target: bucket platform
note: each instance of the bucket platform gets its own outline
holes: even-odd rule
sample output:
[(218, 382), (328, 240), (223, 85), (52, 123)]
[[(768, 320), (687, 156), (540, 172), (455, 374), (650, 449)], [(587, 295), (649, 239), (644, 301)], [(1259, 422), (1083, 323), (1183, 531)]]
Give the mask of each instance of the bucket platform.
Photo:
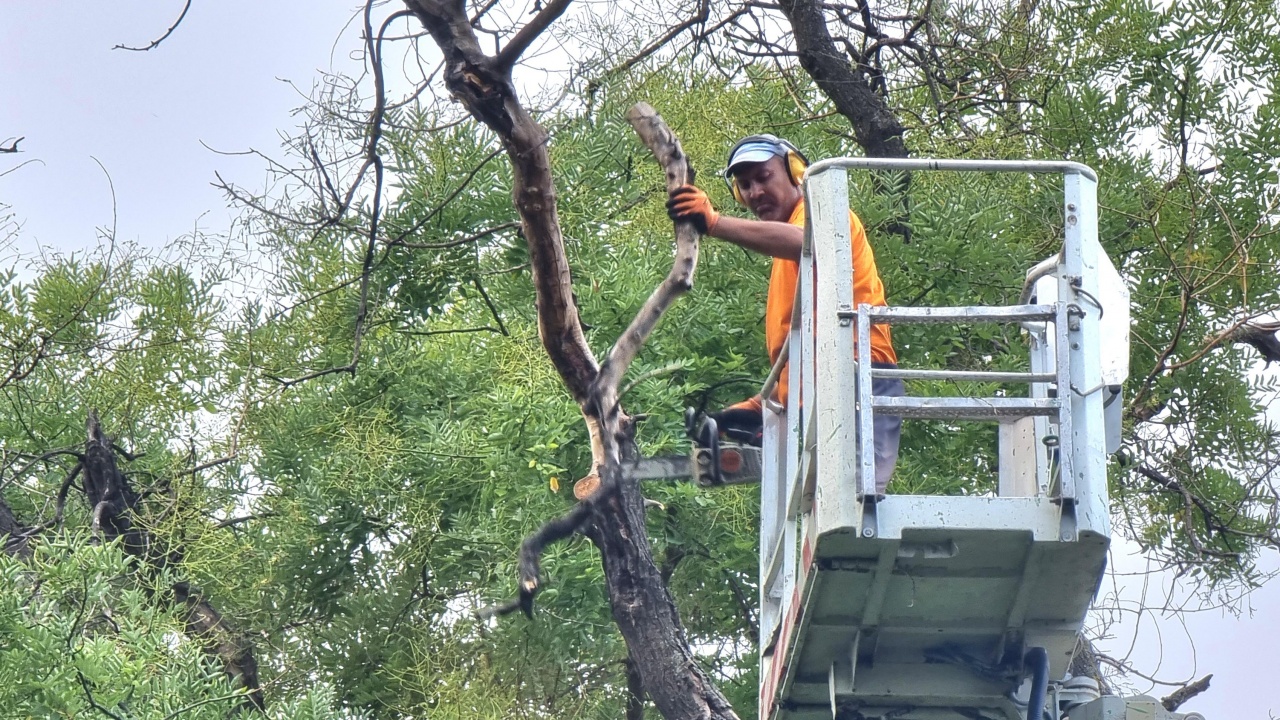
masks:
[[(809, 219), (789, 343), (761, 395), (768, 398), (784, 363), (791, 367), (789, 407), (766, 402), (762, 476), (760, 716), (762, 720), (825, 720), (829, 718), (907, 718), (915, 720), (1013, 720), (1027, 717), (1015, 694), (1030, 672), (1024, 659), (1033, 647), (1047, 651), (1050, 679), (1065, 675), (1086, 615), (1103, 576), (1110, 533), (1105, 463), (1108, 450), (1104, 403), (1128, 369), (1104, 368), (1099, 317), (1128, 326), (1127, 295), (1111, 286), (1114, 270), (1097, 242), (1095, 175), (1086, 166), (1060, 162), (889, 160), (859, 158), (823, 161), (808, 169), (805, 186)], [(1004, 307), (878, 308), (853, 304), (851, 273), (821, 268), (851, 268), (847, 172), (848, 168), (1057, 173), (1063, 175), (1065, 234), (1062, 253), (1029, 272), (1024, 304)], [(998, 491), (988, 496), (876, 496), (871, 422), (875, 413), (960, 422), (999, 422)], [(1019, 324), (1028, 336), (1029, 372), (989, 372), (871, 368), (869, 331), (872, 323)], [(1026, 383), (1026, 397), (877, 398), (870, 391), (872, 377)], [(939, 456), (939, 465), (961, 460)]]

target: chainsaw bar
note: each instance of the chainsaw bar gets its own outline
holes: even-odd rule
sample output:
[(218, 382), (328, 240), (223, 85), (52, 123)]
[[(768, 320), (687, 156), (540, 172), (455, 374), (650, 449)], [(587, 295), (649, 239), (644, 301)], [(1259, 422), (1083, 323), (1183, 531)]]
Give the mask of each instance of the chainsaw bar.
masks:
[(622, 466), (622, 471), (627, 478), (637, 480), (665, 480), (669, 481), (692, 480), (700, 487), (713, 487), (760, 482), (761, 476), (761, 448), (721, 442), (719, 446), (719, 470), (717, 474), (713, 448), (694, 446), (692, 456), (663, 456), (644, 458)]

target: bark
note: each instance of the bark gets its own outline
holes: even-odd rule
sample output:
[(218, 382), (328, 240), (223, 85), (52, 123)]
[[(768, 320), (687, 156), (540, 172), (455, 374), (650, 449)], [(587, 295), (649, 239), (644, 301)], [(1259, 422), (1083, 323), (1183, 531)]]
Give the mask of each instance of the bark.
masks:
[[(521, 219), (537, 296), (536, 305), (540, 337), (544, 347), (575, 400), (582, 404), (588, 399), (590, 384), (599, 370), (596, 359), (587, 345), (572, 293), (570, 272), (558, 220), (555, 191), (547, 148), (547, 133), (528, 113), (518, 100), (510, 75), (515, 56), (493, 57), (483, 54), (462, 3), (433, 0), (406, 0), (406, 5), (419, 18), (445, 56), (444, 81), (449, 91), (473, 117), (497, 133), (513, 166), (513, 201)], [(542, 12), (563, 12), (563, 6), (546, 6)]]
[[(624, 480), (619, 470), (622, 457), (632, 449), (632, 422), (617, 404), (618, 382), (670, 302), (690, 287), (697, 256), (697, 232), (686, 223), (677, 228), (677, 259), (666, 281), (656, 290), (601, 367), (587, 345), (573, 299), (570, 273), (558, 221), (555, 190), (548, 157), (546, 132), (522, 107), (511, 80), (511, 67), (544, 29), (567, 8), (568, 0), (552, 0), (494, 57), (483, 54), (462, 2), (455, 0), (404, 0), (443, 52), (445, 86), (476, 120), (483, 123), (499, 136), (513, 169), (513, 202), (521, 218), (533, 272), (539, 331), (546, 352), (583, 413), (591, 442), (594, 469), (600, 484), (577, 508), (534, 535), (526, 550), (567, 535), (567, 527), (583, 532), (600, 548), (613, 616), (624, 637), (640, 683), (666, 719), (737, 719), (726, 700), (693, 657), (674, 602), (653, 559), (645, 529), (644, 504), (637, 482)], [(652, 110), (646, 106), (631, 113), (631, 122), (665, 166), (668, 186), (682, 184), (690, 172), (679, 143)], [(521, 560), (520, 598), (503, 608), (530, 610), (539, 585), (535, 553)]]
[(0, 539), (3, 543), (3, 551), (24, 560), (30, 557), (31, 551), (29, 544), (29, 538), (24, 534), (30, 529), (21, 524), (5, 501), (0, 496)]
[(723, 695), (693, 656), (673, 599), (653, 558), (645, 531), (643, 500), (636, 483), (607, 477), (618, 472), (618, 466), (611, 464), (606, 470), (606, 485), (610, 479), (618, 480), (618, 492), (599, 494), (604, 497), (596, 507), (593, 527), (586, 532), (600, 550), (614, 619), (626, 642), (643, 687), (662, 716), (668, 720), (704, 719), (729, 720), (738, 718)]
[(781, 0), (780, 7), (790, 21), (801, 65), (824, 93), (831, 99), (836, 108), (852, 125), (856, 140), (868, 157), (907, 157), (908, 152), (903, 139), (904, 127), (881, 95), (876, 93), (866, 72), (852, 66), (838, 49), (829, 31), (821, 3), (814, 0)]
[(1162, 707), (1171, 712), (1178, 710), (1186, 702), (1209, 689), (1213, 675), (1209, 674), (1198, 680), (1180, 688), (1161, 700)]
[[(161, 543), (144, 528), (137, 525), (135, 519), (139, 498), (127, 478), (119, 469), (110, 439), (102, 429), (96, 413), (91, 412), (87, 421), (87, 435), (83, 465), (85, 494), (93, 512), (94, 531), (109, 541), (120, 538), (126, 552), (142, 559), (147, 567), (157, 570), (182, 560), (178, 551), (166, 551)], [(185, 582), (179, 582), (169, 588), (174, 604), (182, 610), (186, 633), (203, 643), (207, 651), (221, 662), (226, 673), (234, 680), (250, 690), (245, 703), (259, 710), (266, 708), (252, 647), (211, 604)]]

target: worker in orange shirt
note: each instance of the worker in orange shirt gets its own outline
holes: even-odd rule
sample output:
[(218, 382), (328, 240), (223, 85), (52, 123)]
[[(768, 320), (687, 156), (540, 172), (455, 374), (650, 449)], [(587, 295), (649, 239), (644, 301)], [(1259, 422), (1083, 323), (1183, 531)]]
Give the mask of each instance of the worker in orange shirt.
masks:
[[(805, 209), (800, 183), (808, 161), (794, 145), (772, 135), (752, 135), (738, 142), (731, 150), (724, 175), (736, 199), (756, 216), (755, 221), (724, 215), (715, 210), (705, 192), (690, 184), (671, 191), (667, 206), (671, 218), (691, 222), (705, 234), (773, 258), (766, 310), (766, 347), (771, 362), (775, 362), (789, 334), (804, 235)], [(855, 304), (886, 305), (884, 288), (861, 220), (850, 212)], [(901, 417), (875, 414), (874, 425), (877, 491), (883, 495), (897, 461), (901, 424)], [(758, 438), (763, 424), (761, 397), (756, 396), (712, 414), (722, 431)], [(888, 325), (874, 325), (871, 329), (871, 353), (874, 367), (895, 368), (897, 362)], [(873, 379), (873, 395), (898, 396), (905, 394), (902, 380)], [(788, 392), (788, 370), (784, 368), (777, 384), (776, 400), (785, 405)]]

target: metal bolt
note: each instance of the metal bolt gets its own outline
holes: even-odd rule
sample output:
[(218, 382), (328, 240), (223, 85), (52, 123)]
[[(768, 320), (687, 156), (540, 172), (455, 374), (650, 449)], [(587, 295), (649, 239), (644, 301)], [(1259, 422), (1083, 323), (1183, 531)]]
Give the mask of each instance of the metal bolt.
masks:
[(869, 538), (874, 537), (875, 533), (875, 529), (867, 527), (862, 530), (863, 537)]
[(1079, 350), (1080, 346), (1079, 343), (1072, 343), (1070, 347), (1074, 350)]
[(1061, 536), (1061, 540), (1064, 542), (1070, 542), (1072, 538), (1070, 534), (1065, 533)]
[(1073, 213), (1076, 209), (1076, 205), (1069, 203), (1067, 206), (1067, 210)]

